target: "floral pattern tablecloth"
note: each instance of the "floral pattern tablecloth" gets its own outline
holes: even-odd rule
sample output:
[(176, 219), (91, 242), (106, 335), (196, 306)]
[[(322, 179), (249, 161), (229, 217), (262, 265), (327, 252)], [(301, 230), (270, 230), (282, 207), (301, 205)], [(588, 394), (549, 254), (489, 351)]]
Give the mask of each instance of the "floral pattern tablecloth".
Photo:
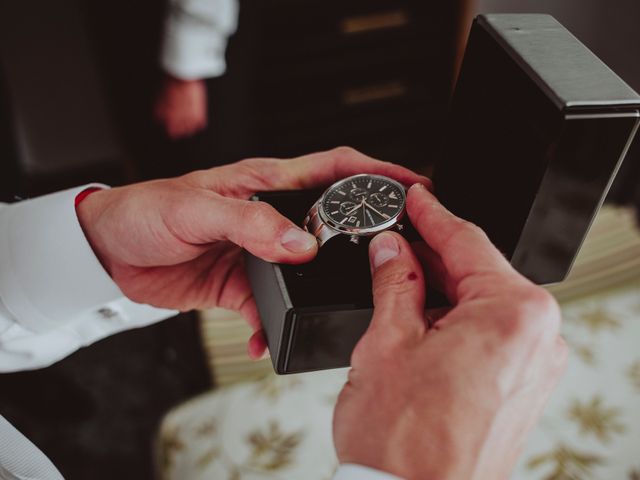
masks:
[[(564, 315), (563, 333), (571, 348), (567, 372), (530, 439), (513, 476), (517, 480), (640, 480), (640, 267), (640, 237), (635, 230), (629, 214), (618, 209), (605, 209), (593, 229), (570, 282), (550, 288), (561, 301)], [(158, 477), (164, 480), (267, 480), (329, 480), (337, 466), (331, 435), (331, 421), (333, 406), (346, 377), (346, 369), (279, 377), (269, 372), (264, 362), (253, 367), (263, 378), (248, 377), (246, 362), (239, 367), (224, 358), (233, 358), (232, 342), (222, 334), (235, 321), (239, 329), (242, 321), (224, 317), (224, 328), (216, 330), (218, 344), (207, 345), (212, 352), (212, 366), (224, 381), (225, 386), (187, 402), (169, 413), (162, 424), (158, 438)], [(252, 381), (237, 382), (239, 373)], [(214, 318), (229, 315), (213, 312)]]

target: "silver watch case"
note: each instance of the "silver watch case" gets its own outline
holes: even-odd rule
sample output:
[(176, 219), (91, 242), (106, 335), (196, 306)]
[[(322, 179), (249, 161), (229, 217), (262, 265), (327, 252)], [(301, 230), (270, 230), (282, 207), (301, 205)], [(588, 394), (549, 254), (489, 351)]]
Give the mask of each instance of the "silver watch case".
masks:
[[(406, 206), (406, 187), (400, 183), (388, 177), (379, 175), (369, 174), (357, 174), (343, 179), (331, 185), (313, 205), (305, 218), (303, 225), (305, 229), (316, 237), (320, 246), (321, 246), (336, 235), (348, 235), (353, 243), (359, 243), (359, 238), (362, 237), (372, 236), (384, 231), (392, 229), (402, 230), (404, 226), (398, 222), (404, 217)], [(396, 185), (402, 194), (402, 208), (396, 215), (385, 222), (373, 227), (363, 228), (346, 226), (335, 222), (326, 216), (322, 208), (322, 204), (327, 192), (337, 188), (346, 183), (360, 177), (378, 178)]]

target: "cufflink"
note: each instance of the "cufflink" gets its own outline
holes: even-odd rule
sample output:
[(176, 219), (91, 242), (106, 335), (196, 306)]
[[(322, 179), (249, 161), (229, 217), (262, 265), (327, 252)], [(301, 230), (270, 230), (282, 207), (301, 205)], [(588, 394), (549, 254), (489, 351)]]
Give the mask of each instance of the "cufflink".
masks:
[(100, 308), (97, 312), (100, 317), (106, 320), (108, 320), (118, 316), (118, 312), (112, 309), (107, 307), (102, 307), (104, 308)]

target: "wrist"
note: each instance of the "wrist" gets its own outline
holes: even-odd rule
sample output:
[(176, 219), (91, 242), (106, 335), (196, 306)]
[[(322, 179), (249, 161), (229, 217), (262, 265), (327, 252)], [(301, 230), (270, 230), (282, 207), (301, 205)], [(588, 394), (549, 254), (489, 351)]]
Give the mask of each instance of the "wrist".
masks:
[(108, 190), (97, 188), (89, 188), (80, 193), (75, 200), (75, 205), (77, 218), (86, 238), (90, 245), (94, 253), (107, 272), (109, 272), (109, 266), (106, 254), (101, 244), (97, 229), (98, 220), (104, 199), (108, 194)]
[[(431, 438), (427, 443), (422, 435), (420, 439), (406, 433), (406, 438), (412, 438), (412, 441), (401, 440), (392, 443), (379, 438), (377, 442), (384, 446), (382, 450), (373, 448), (352, 452), (348, 454), (338, 454), (338, 458), (341, 465), (358, 465), (394, 476), (396, 478), (411, 480), (424, 479), (453, 480), (473, 477), (474, 465), (477, 459), (472, 450), (462, 455), (456, 452), (464, 451), (454, 446), (446, 447), (443, 439)], [(437, 458), (438, 462), (425, 462), (425, 458)], [(400, 439), (404, 434), (399, 434)]]
[(402, 478), (380, 470), (357, 464), (342, 463), (339, 467), (333, 480), (343, 480), (359, 478), (370, 480), (403, 480)]
[(169, 73), (165, 72), (164, 79), (166, 86), (181, 86), (193, 84), (197, 84), (203, 81), (202, 79), (198, 78), (185, 78), (177, 77)]

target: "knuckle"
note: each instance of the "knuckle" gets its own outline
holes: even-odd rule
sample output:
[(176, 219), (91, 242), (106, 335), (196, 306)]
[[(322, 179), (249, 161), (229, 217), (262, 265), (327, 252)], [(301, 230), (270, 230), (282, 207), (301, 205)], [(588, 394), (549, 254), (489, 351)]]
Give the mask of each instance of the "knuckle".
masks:
[(474, 223), (464, 219), (454, 216), (454, 221), (458, 224), (454, 228), (452, 236), (455, 235), (468, 235), (484, 239), (489, 239), (483, 229)]
[(369, 352), (368, 345), (368, 337), (364, 336), (356, 345), (352, 352), (351, 359), (351, 366), (357, 367), (368, 363)]
[(519, 340), (538, 341), (551, 335), (557, 335), (561, 318), (559, 306), (553, 296), (541, 287), (529, 286), (511, 293), (505, 300), (509, 302), (510, 308), (507, 320), (509, 324), (507, 330), (508, 336)]
[(528, 306), (532, 310), (539, 316), (543, 318), (548, 328), (559, 324), (560, 316), (560, 309), (558, 304), (554, 297), (546, 290), (540, 287), (533, 287), (528, 290), (524, 298), (524, 301)]
[(239, 161), (234, 165), (239, 168), (248, 170), (252, 172), (263, 167), (270, 166), (270, 159), (264, 158), (254, 157), (256, 158), (250, 158)]
[(252, 190), (268, 189), (270, 183), (277, 175), (279, 163), (276, 162), (283, 162), (270, 158), (250, 158), (239, 161), (233, 165), (235, 178), (242, 178), (245, 186)]
[(246, 226), (255, 226), (257, 229), (260, 225), (264, 225), (273, 214), (274, 210), (271, 206), (263, 202), (246, 202), (243, 206), (240, 215), (239, 221)]
[[(471, 241), (478, 242), (484, 242), (488, 241), (488, 238), (483, 230), (475, 224), (462, 218), (456, 216), (450, 212), (446, 211), (443, 211), (443, 215), (447, 216), (447, 243), (466, 244), (470, 243)], [(424, 210), (424, 214), (426, 215), (428, 211)]]
[(351, 360), (352, 366), (370, 365), (380, 361), (384, 362), (397, 356), (399, 352), (403, 350), (406, 339), (404, 335), (396, 329), (390, 328), (382, 330), (375, 327), (375, 322), (357, 344), (352, 353)]
[(245, 175), (250, 176), (259, 175), (262, 170), (270, 168), (270, 163), (267, 159), (261, 158), (251, 158), (243, 160), (237, 164), (238, 169)]
[(196, 170), (184, 174), (177, 178), (182, 181), (188, 185), (200, 185), (202, 177), (205, 172), (201, 170)]
[(340, 160), (350, 160), (357, 157), (361, 155), (357, 150), (351, 147), (347, 146), (340, 146), (331, 150), (330, 153), (336, 157)]

